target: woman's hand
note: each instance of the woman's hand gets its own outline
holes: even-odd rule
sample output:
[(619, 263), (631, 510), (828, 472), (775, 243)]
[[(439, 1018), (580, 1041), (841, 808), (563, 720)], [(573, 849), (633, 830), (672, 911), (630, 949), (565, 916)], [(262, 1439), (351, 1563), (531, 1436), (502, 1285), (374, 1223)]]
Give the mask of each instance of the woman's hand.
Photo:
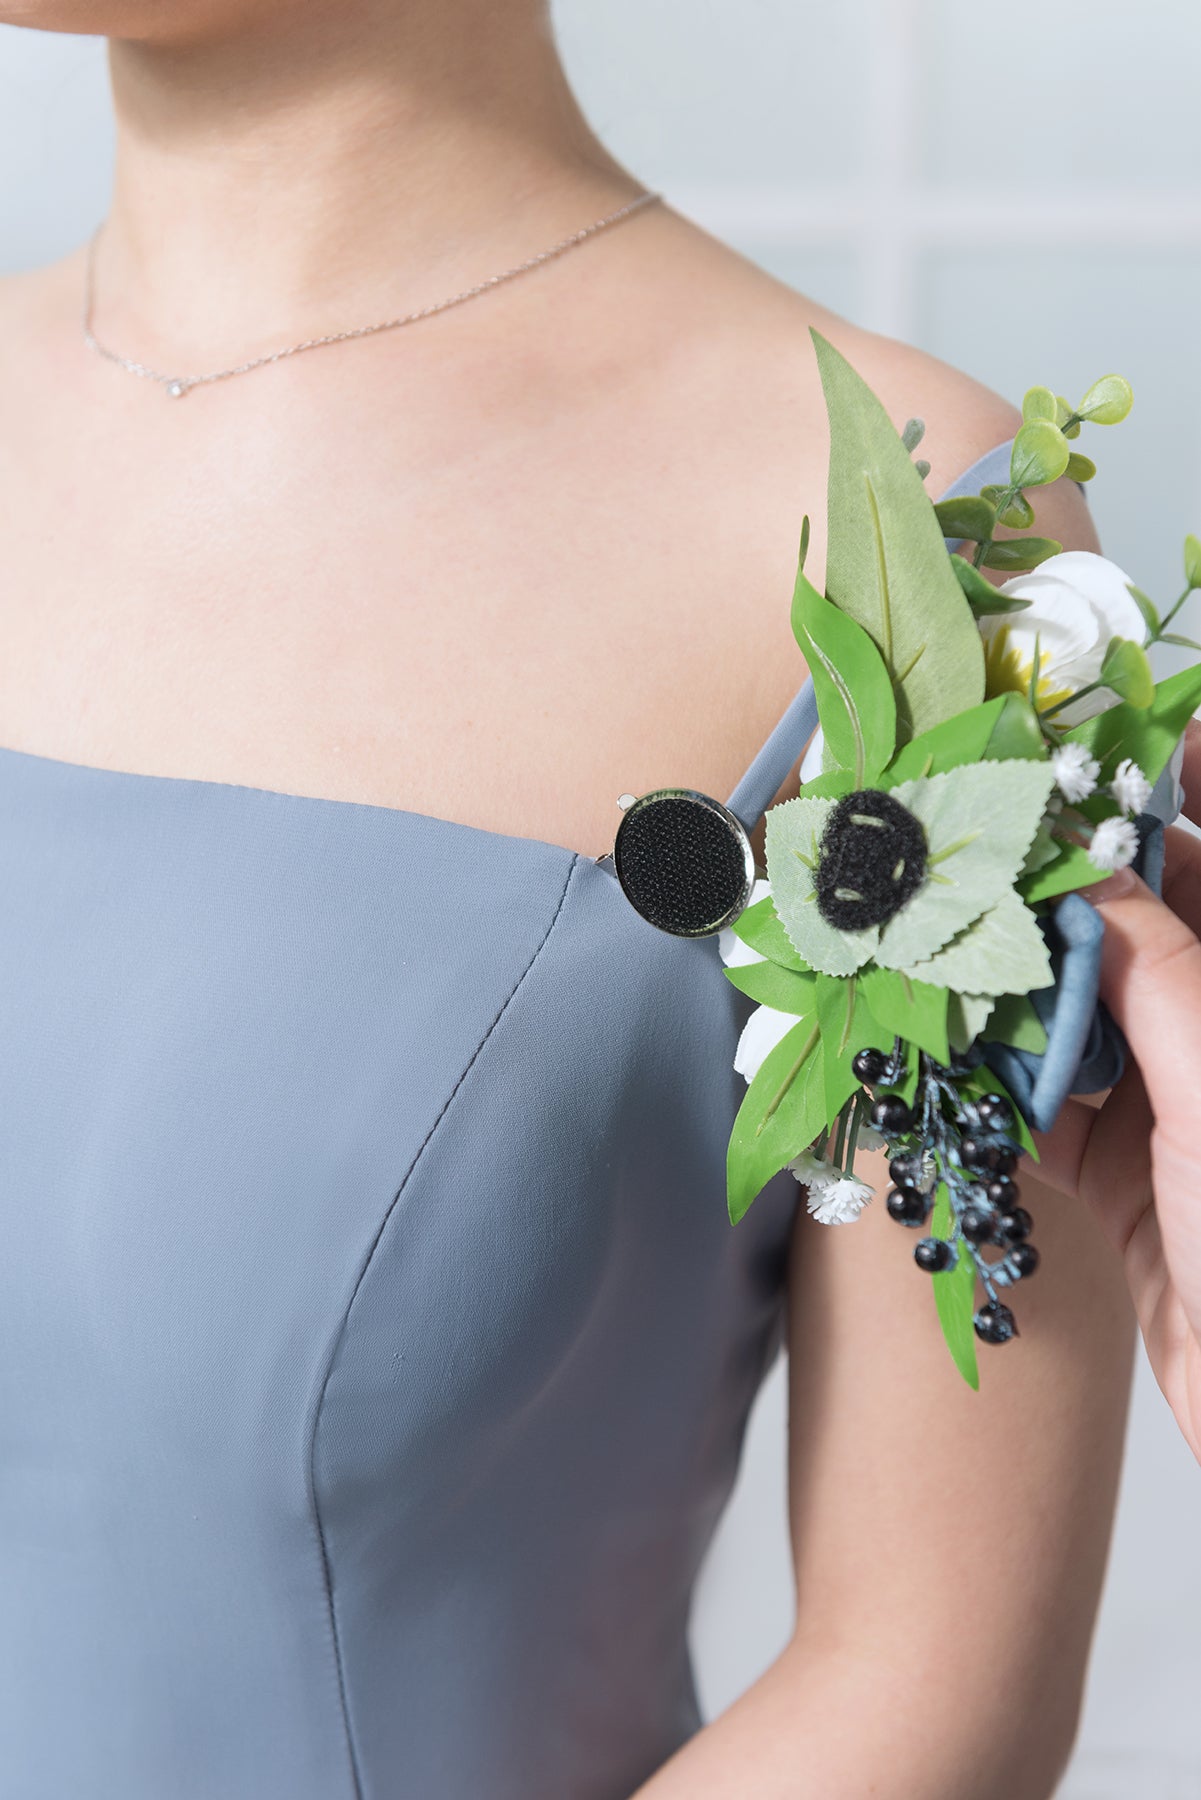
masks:
[[(1081, 1197), (1096, 1210), (1103, 1229), (1119, 1251), (1154, 1373), (1193, 1452), (1201, 1462), (1201, 902), (1201, 841), (1181, 829), (1169, 831), (1163, 903), (1129, 870), (1089, 892), (1106, 922), (1102, 983), (1103, 997), (1126, 1033), (1135, 1063), (1100, 1109), (1071, 1102), (1052, 1135), (1041, 1141), (1040, 1177)], [(1186, 817), (1201, 823), (1201, 728), (1191, 725), (1185, 755)]]

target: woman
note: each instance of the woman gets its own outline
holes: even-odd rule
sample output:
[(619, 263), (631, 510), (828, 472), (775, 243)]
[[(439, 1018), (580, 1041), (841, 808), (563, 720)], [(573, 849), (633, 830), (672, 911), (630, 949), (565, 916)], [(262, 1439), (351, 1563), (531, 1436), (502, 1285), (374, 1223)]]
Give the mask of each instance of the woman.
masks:
[[(1074, 1102), (1047, 1146), (1043, 1172), (1066, 1192), (1078, 1193), (1095, 1207), (1103, 1228), (1120, 1254), (1152, 1367), (1191, 1451), (1201, 1462), (1201, 1220), (1196, 1102), (1189, 1076), (1201, 1056), (1201, 842), (1193, 835), (1169, 831), (1162, 902), (1128, 869), (1112, 877), (1092, 895), (1105, 920), (1103, 996), (1123, 1027), (1138, 1063), (1100, 1111)], [(1186, 816), (1201, 824), (1201, 726), (1190, 728), (1185, 752)]]
[[(449, 299), (632, 204), (643, 190), (596, 142), (568, 91), (538, 0), (4, 0), (8, 21), (110, 35), (119, 138), (116, 185), (81, 334), (87, 254), (7, 282), (0, 298), (4, 655), (0, 671), (5, 1252), (1, 1493), (4, 1778), (23, 1800), (128, 1799), (701, 1800), (734, 1794), (1021, 1800), (1051, 1794), (1073, 1736), (1118, 1473), (1133, 1333), (1115, 1260), (1068, 1200), (1035, 1195), (1044, 1261), (1018, 1344), (990, 1364), (980, 1397), (963, 1390), (881, 1207), (853, 1234), (812, 1228), (786, 1174), (732, 1232), (721, 1192), (741, 1012), (711, 943), (665, 939), (632, 915), (605, 864), (621, 793), (680, 781), (718, 795), (775, 770), (758, 753), (803, 678), (787, 617), (801, 511), (815, 516), (809, 571), (820, 580), (826, 432), (808, 325), (833, 338), (901, 421), (921, 414), (936, 494), (1018, 427), (1009, 404), (931, 357), (856, 329), (765, 276), (661, 204), (643, 204), (548, 264), (415, 325), (302, 354), (174, 396), (129, 369), (214, 374), (315, 336), (350, 331)], [(730, 1712), (700, 1730), (684, 1638), (693, 1577), (733, 1479), (746, 1412), (784, 1323), (791, 1351), (791, 1499), (799, 1625), (785, 1652)], [(1080, 494), (1064, 484), (1039, 499), (1039, 527), (1074, 548), (1097, 548)]]

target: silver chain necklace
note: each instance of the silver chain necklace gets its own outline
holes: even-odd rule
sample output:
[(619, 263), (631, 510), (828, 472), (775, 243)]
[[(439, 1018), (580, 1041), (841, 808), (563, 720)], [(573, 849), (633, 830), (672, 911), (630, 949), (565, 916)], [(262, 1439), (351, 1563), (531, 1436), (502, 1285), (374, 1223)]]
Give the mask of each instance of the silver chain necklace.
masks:
[(94, 233), (88, 245), (82, 318), (83, 341), (96, 354), (130, 374), (160, 385), (169, 398), (182, 398), (194, 388), (231, 379), (310, 350), (364, 338), (410, 325), (465, 303), (556, 258), (647, 205), (662, 198), (660, 193), (645, 191), (621, 207), (526, 260), (452, 296), (409, 313), (364, 326), (309, 338), (232, 366), (197, 375), (169, 375), (123, 355), (100, 343), (93, 330), (95, 253), (100, 231)]

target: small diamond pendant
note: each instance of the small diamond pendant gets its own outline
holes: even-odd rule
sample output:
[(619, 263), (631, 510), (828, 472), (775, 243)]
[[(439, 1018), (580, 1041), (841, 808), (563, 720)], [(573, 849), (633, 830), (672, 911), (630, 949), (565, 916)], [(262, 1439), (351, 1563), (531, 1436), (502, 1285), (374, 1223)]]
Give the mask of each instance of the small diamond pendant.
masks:
[(183, 397), (188, 391), (186, 386), (181, 380), (173, 380), (166, 385), (166, 394), (170, 397), (174, 398)]

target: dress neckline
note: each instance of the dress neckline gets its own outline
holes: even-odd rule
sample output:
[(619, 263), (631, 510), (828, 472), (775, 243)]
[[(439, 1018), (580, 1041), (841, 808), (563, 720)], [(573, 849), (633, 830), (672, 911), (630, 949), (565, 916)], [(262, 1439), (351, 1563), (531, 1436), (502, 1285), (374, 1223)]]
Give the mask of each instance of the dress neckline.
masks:
[(337, 809), (345, 814), (382, 815), (390, 820), (405, 821), (449, 833), (485, 839), (542, 855), (549, 853), (561, 860), (605, 870), (609, 862), (608, 852), (599, 857), (533, 836), (504, 832), (413, 809), (338, 797), (313, 795), (211, 778), (112, 768), (0, 744), (0, 759), (15, 765), (37, 766), (48, 772), (57, 770), (107, 783), (123, 783), (244, 796), (249, 799), (311, 809)]

